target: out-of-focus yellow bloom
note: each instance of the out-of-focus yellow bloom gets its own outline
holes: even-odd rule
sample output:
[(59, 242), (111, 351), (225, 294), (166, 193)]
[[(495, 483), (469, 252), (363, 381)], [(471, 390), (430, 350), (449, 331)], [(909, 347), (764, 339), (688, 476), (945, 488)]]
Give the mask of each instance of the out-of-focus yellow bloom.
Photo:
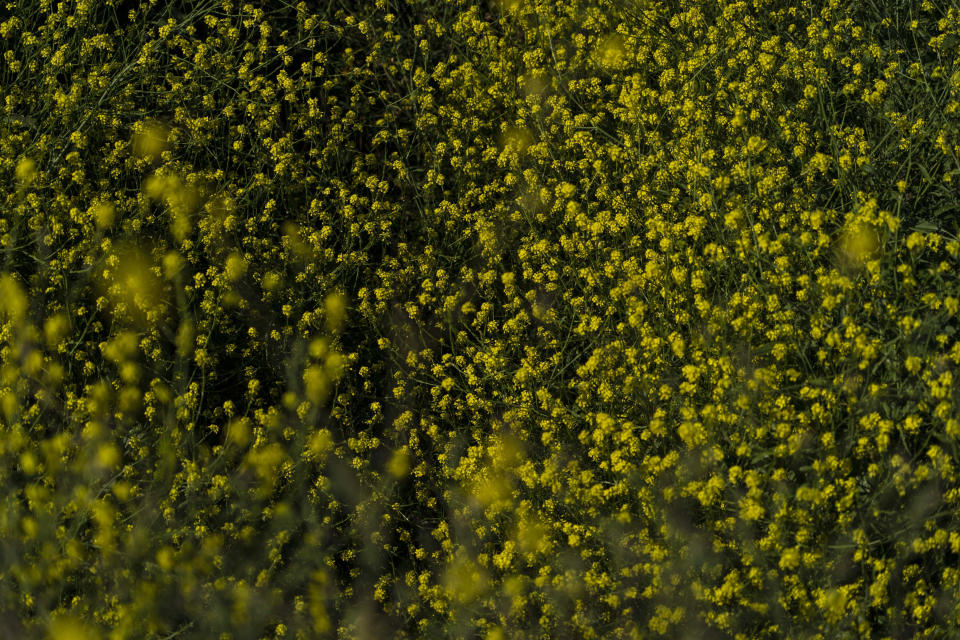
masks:
[(57, 615), (51, 622), (49, 628), (50, 640), (96, 640), (100, 637), (93, 628), (76, 617), (68, 615)]
[(108, 202), (99, 202), (93, 209), (93, 214), (96, 225), (101, 230), (106, 229), (113, 224), (115, 216), (115, 210), (113, 205)]
[(29, 158), (23, 158), (16, 164), (15, 175), (18, 181), (24, 186), (28, 186), (33, 183), (37, 176), (36, 162)]
[(347, 298), (341, 293), (334, 293), (327, 296), (324, 301), (324, 307), (326, 318), (327, 329), (332, 332), (339, 332), (343, 327), (346, 316), (346, 310)]
[(875, 258), (880, 246), (877, 232), (869, 225), (861, 223), (849, 225), (841, 237), (840, 248), (848, 260), (859, 266), (863, 266), (869, 261)]
[(404, 447), (393, 452), (387, 466), (388, 472), (395, 478), (400, 479), (404, 477), (409, 473), (410, 467), (410, 458), (408, 450)]
[(227, 425), (226, 434), (228, 441), (240, 447), (246, 446), (251, 441), (251, 429), (249, 419), (245, 418), (239, 418), (233, 420)]
[(601, 38), (598, 40), (594, 54), (595, 62), (603, 67), (614, 69), (618, 69), (624, 65), (625, 48), (623, 38), (620, 34), (614, 33)]
[(8, 274), (0, 275), (0, 312), (15, 322), (17, 322), (24, 318), (28, 308), (28, 300), (24, 289), (14, 277)]
[(248, 266), (246, 261), (243, 256), (236, 252), (229, 254), (225, 264), (225, 272), (227, 279), (231, 282), (235, 282), (239, 280), (245, 275)]
[(139, 131), (135, 132), (132, 138), (132, 145), (134, 154), (139, 158), (154, 162), (158, 160), (162, 152), (167, 150), (169, 146), (168, 138), (169, 134), (169, 129), (164, 125), (155, 121), (151, 121), (142, 125)]

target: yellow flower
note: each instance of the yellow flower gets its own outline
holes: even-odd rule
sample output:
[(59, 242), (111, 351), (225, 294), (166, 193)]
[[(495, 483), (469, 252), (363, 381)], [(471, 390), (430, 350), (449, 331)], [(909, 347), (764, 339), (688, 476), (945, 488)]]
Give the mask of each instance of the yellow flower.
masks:
[(757, 136), (752, 136), (747, 140), (746, 150), (749, 155), (757, 155), (763, 151), (767, 147), (767, 143), (761, 138)]
[(347, 298), (341, 293), (334, 293), (327, 296), (324, 301), (327, 329), (332, 332), (337, 332), (342, 329), (344, 321), (346, 317), (346, 306)]
[(49, 628), (50, 640), (96, 640), (99, 636), (90, 626), (74, 616), (58, 615), (52, 619)]
[(161, 153), (167, 150), (169, 145), (168, 143), (169, 129), (164, 125), (156, 121), (151, 121), (141, 125), (139, 129), (134, 133), (132, 140), (133, 153), (138, 157), (153, 162), (159, 159)]
[(791, 571), (799, 566), (801, 558), (799, 551), (795, 548), (784, 549), (779, 562), (779, 566), (781, 570)]
[(876, 231), (871, 226), (861, 223), (848, 226), (841, 240), (841, 249), (849, 260), (854, 263), (862, 266), (875, 257), (880, 246)]
[(397, 450), (392, 454), (387, 467), (389, 473), (395, 478), (400, 479), (406, 476), (410, 469), (410, 456), (406, 447)]
[(232, 282), (236, 282), (243, 277), (247, 270), (248, 264), (241, 254), (234, 252), (229, 255), (226, 261), (225, 268), (225, 274), (228, 280)]
[(617, 33), (613, 33), (599, 39), (594, 52), (594, 56), (595, 60), (600, 66), (613, 69), (621, 68), (625, 62), (625, 50), (623, 37)]
[(31, 158), (23, 158), (16, 164), (15, 174), (16, 178), (22, 185), (27, 186), (33, 183), (37, 175), (36, 164)]

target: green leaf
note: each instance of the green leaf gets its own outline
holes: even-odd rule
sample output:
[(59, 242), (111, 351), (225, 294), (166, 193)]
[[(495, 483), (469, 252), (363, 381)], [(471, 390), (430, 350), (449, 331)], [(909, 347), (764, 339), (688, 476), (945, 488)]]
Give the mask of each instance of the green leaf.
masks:
[(912, 228), (912, 231), (924, 233), (937, 233), (939, 230), (939, 225), (933, 220), (924, 220), (919, 223)]

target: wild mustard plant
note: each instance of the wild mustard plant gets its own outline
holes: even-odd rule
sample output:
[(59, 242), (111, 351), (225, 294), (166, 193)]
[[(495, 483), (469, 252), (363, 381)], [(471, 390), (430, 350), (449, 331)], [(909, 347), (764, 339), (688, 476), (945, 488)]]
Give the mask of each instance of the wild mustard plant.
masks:
[(342, 638), (949, 637), (958, 633), (958, 341), (957, 224), (960, 10), (927, 0), (888, 6), (785, 0), (744, 3), (509, 0), (492, 2), (247, 3), (233, 0), (13, 2), (0, 9), (0, 633), (17, 638)]

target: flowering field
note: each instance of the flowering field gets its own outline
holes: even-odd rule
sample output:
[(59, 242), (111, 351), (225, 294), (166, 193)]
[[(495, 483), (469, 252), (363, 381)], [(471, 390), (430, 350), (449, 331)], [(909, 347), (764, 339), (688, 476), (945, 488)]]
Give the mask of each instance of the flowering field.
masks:
[(960, 638), (960, 334), (960, 8), (942, 0), (798, 0), (269, 0), (6, 0), (0, 13), (0, 635), (16, 640), (380, 638)]

